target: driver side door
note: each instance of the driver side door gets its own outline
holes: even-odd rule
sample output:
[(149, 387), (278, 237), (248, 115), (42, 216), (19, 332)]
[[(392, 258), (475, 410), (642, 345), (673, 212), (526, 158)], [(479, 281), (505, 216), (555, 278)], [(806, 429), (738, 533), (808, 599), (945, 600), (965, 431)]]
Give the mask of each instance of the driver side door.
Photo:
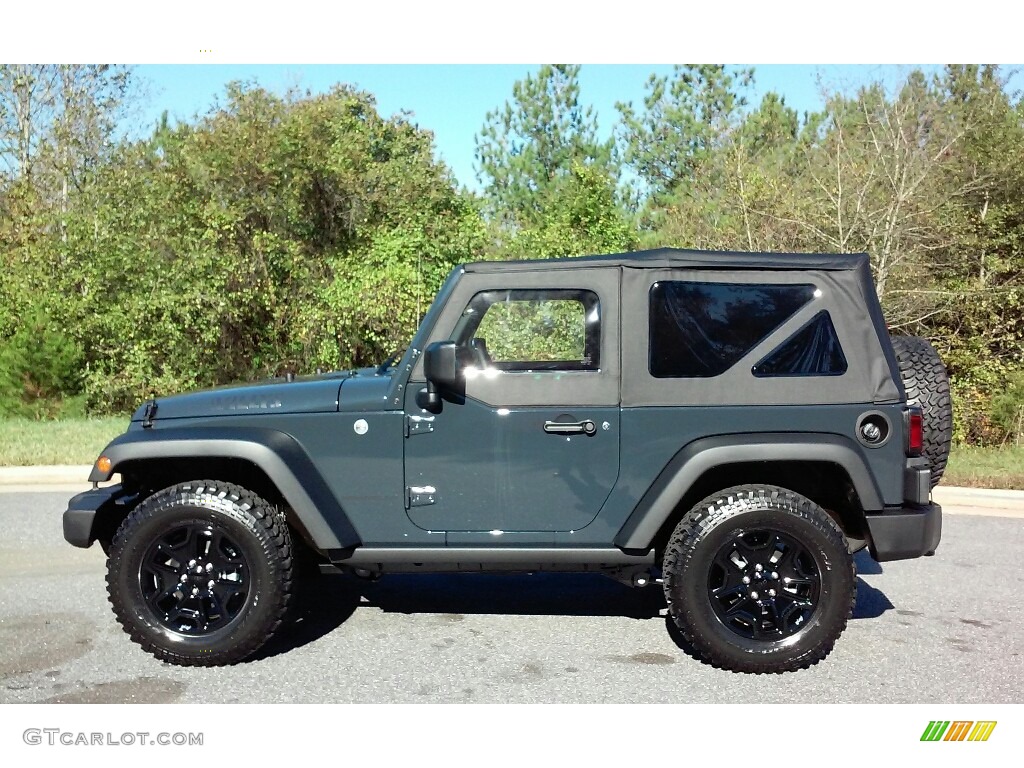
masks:
[(459, 346), (465, 397), (445, 397), (439, 413), (428, 413), (416, 405), (417, 392), (426, 384), (420, 360), (406, 390), (406, 411), (417, 426), (406, 441), (405, 461), (408, 517), (421, 529), (446, 532), (447, 544), (547, 544), (556, 532), (579, 530), (595, 519), (617, 479), (619, 462), (618, 269), (588, 269), (509, 274), (467, 274), (452, 297), (429, 341), (452, 340)]

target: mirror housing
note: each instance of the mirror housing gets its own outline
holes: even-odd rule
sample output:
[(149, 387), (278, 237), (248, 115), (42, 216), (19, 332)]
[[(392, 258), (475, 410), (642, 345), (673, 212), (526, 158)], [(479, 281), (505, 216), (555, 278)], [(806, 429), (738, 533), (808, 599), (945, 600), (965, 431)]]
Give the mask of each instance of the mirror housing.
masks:
[(427, 380), (427, 387), (418, 393), (417, 404), (424, 410), (434, 413), (441, 411), (441, 392), (457, 392), (460, 388), (460, 372), (458, 348), (454, 341), (440, 341), (428, 345), (424, 353), (424, 373)]
[(457, 389), (460, 381), (459, 355), (456, 343), (451, 341), (442, 341), (429, 344), (424, 353), (424, 373), (428, 382), (443, 390)]

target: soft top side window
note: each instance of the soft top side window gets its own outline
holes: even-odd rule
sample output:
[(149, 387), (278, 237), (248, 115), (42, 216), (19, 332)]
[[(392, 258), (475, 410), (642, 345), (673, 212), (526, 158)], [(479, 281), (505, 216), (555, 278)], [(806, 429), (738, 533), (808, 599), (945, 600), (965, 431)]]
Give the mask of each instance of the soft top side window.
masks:
[(802, 307), (814, 298), (815, 286), (810, 284), (778, 285), (714, 282), (662, 281), (654, 284), (649, 292), (649, 371), (656, 378), (698, 378), (719, 376), (730, 368)]
[(600, 364), (600, 301), (593, 291), (578, 289), (511, 289), (478, 292), (469, 302), (455, 329), (452, 339), (461, 346), (473, 347), (479, 364), (501, 371), (545, 371), (560, 370), (597, 371)]
[(847, 361), (840, 344), (834, 325), (828, 312), (823, 309), (785, 341), (752, 367), (752, 373), (758, 377), (807, 376), (835, 376), (844, 374), (847, 370)]

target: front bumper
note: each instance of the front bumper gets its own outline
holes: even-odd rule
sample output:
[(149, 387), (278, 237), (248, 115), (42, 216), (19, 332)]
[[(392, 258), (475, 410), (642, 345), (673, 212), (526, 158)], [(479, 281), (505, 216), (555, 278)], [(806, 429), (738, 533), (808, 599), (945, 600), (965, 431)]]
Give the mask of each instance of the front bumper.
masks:
[(77, 495), (70, 500), (67, 508), (63, 515), (63, 524), (64, 538), (71, 544), (78, 547), (87, 548), (100, 537), (112, 537), (114, 521), (120, 521), (130, 508), (127, 504), (134, 496), (125, 492), (120, 484), (106, 487), (93, 489)]
[(870, 552), (876, 561), (881, 562), (933, 555), (941, 539), (942, 511), (940, 505), (930, 502), (921, 505), (911, 504), (889, 509), (883, 513), (865, 515), (868, 529)]

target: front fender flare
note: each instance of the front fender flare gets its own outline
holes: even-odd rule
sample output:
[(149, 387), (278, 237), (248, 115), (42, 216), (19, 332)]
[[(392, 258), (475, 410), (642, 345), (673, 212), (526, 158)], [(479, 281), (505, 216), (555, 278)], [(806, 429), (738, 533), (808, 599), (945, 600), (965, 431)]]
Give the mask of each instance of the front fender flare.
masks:
[(105, 481), (127, 463), (140, 460), (226, 458), (246, 460), (260, 468), (275, 485), (319, 549), (343, 549), (359, 546), (361, 541), (353, 525), (304, 449), (292, 436), (280, 431), (266, 428), (214, 427), (174, 427), (129, 431), (112, 441), (102, 453), (111, 460), (111, 468), (106, 474), (94, 466), (89, 478), (92, 483)]
[(787, 433), (763, 433), (755, 435), (727, 435), (704, 438), (688, 444), (674, 456), (642, 498), (615, 537), (615, 545), (626, 550), (643, 550), (648, 549), (687, 491), (709, 470), (728, 464), (755, 462), (790, 461), (829, 462), (841, 466), (848, 474), (858, 495), (863, 509), (878, 510), (884, 508), (878, 487), (863, 460), (848, 440), (838, 435)]

